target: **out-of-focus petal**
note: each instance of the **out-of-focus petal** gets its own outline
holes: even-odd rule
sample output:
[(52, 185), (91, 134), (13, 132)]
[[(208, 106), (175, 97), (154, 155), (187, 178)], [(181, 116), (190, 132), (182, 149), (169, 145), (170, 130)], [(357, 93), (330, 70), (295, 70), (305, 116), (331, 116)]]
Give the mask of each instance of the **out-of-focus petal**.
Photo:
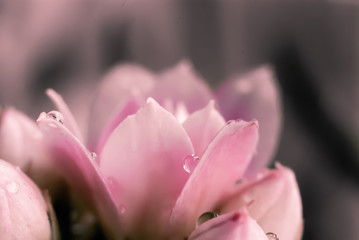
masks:
[(213, 211), (215, 206), (222, 197), (228, 196), (230, 188), (228, 186), (234, 185), (237, 180), (242, 177), (255, 151), (258, 139), (258, 123), (255, 121), (250, 122), (240, 121), (238, 122), (234, 121), (226, 125), (211, 142), (202, 157), (185, 186), (180, 195), (172, 212), (170, 222), (170, 227), (182, 232), (187, 233), (193, 230), (197, 218), (202, 212)]
[(196, 155), (201, 156), (206, 148), (210, 142), (219, 131), (223, 127), (224, 127), (226, 123), (224, 119), (220, 113), (215, 109), (214, 105), (214, 101), (210, 101), (206, 107), (191, 114), (183, 124), (183, 126), (187, 132), (192, 142)]
[(232, 213), (225, 214), (218, 217), (210, 220), (202, 224), (189, 236), (189, 240), (232, 240), (238, 239), (239, 240), (268, 240), (266, 235), (257, 223), (250, 217), (245, 209)]
[(219, 89), (217, 93), (217, 96), (222, 113), (226, 120), (237, 119), (242, 119), (248, 121), (254, 119), (254, 118), (258, 120), (261, 126), (259, 132), (258, 154), (254, 158), (248, 170), (248, 175), (254, 174), (271, 160), (275, 152), (280, 132), (281, 118), (281, 114), (280, 97), (273, 74), (270, 68), (266, 66), (264, 66), (245, 75), (236, 77), (224, 83)]
[(101, 132), (99, 137), (96, 142), (95, 148), (97, 153), (98, 152), (102, 152), (103, 147), (107, 140), (110, 135), (119, 124), (128, 116), (136, 113), (136, 112), (140, 107), (140, 103), (134, 98), (130, 98), (129, 100), (112, 119), (106, 124)]
[(159, 75), (159, 80), (156, 86), (153, 90), (150, 95), (152, 97), (157, 101), (169, 111), (175, 114), (177, 107), (178, 109), (179, 104), (184, 103), (189, 113), (191, 113), (202, 108), (206, 106), (211, 99), (213, 99), (213, 96), (210, 90), (203, 80), (195, 73), (190, 63), (186, 61), (182, 61), (176, 66), (166, 71)]
[(176, 199), (188, 178), (188, 174), (183, 168), (183, 159), (187, 156), (193, 154), (193, 148), (189, 138), (184, 129), (173, 115), (161, 107), (152, 99), (148, 99), (147, 103), (134, 115), (127, 117), (115, 130), (109, 138), (104, 147), (101, 157), (101, 170), (107, 178), (111, 178), (114, 183), (111, 190), (115, 193), (119, 193), (117, 199), (122, 205), (125, 210), (124, 217), (128, 228), (126, 234), (135, 234), (129, 236), (140, 239), (146, 236), (156, 236), (167, 229), (157, 227), (166, 225), (171, 210)]
[[(38, 149), (40, 146), (40, 142), (42, 138), (42, 135), (34, 121), (33, 121), (25, 115), (18, 111), (12, 108), (2, 110), (0, 126), (0, 157), (25, 170), (31, 163), (34, 160), (32, 155), (36, 154), (42, 149)], [(32, 150), (37, 149), (37, 152)]]
[(2, 110), (0, 124), (0, 157), (15, 165), (20, 167), (24, 171), (39, 184), (42, 186), (48, 184), (45, 182), (50, 182), (54, 176), (55, 169), (54, 169), (46, 147), (43, 141), (43, 135), (33, 120), (32, 120), (22, 113), (12, 108)]
[(69, 183), (92, 207), (96, 209), (104, 225), (104, 227), (107, 231), (115, 236), (121, 232), (122, 226), (120, 222), (120, 210), (116, 204), (107, 186), (103, 177), (99, 171), (95, 153), (89, 152), (75, 136), (61, 123), (45, 113), (41, 113), (37, 121), (41, 131), (43, 132), (46, 143), (51, 151), (57, 167)]
[(8, 240), (18, 240), (22, 239), (39, 240), (49, 240), (51, 235), (50, 226), (47, 214), (46, 205), (39, 189), (21, 170), (2, 160), (0, 160), (0, 223), (1, 239)]
[(62, 114), (64, 118), (63, 123), (72, 133), (72, 134), (82, 142), (84, 140), (78, 126), (76, 121), (71, 111), (64, 100), (63, 100), (62, 96), (52, 89), (47, 89), (46, 92), (47, 95), (52, 101), (56, 106), (59, 111)]
[(220, 213), (225, 213), (240, 209), (245, 206), (246, 206), (251, 216), (255, 219), (265, 232), (272, 232), (276, 234), (279, 239), (299, 240), (303, 229), (302, 208), (298, 186), (294, 175), (292, 171), (277, 164), (277, 170), (263, 170), (255, 177), (251, 179), (245, 180), (237, 186), (237, 193), (226, 200), (220, 208)]
[(141, 105), (147, 99), (143, 96), (153, 88), (154, 84), (154, 77), (152, 73), (140, 66), (127, 64), (128, 65), (121, 65), (116, 67), (107, 74), (102, 81), (90, 115), (89, 138), (89, 145), (90, 149), (95, 149), (96, 141), (107, 124), (113, 121), (126, 105), (130, 99), (136, 98)]

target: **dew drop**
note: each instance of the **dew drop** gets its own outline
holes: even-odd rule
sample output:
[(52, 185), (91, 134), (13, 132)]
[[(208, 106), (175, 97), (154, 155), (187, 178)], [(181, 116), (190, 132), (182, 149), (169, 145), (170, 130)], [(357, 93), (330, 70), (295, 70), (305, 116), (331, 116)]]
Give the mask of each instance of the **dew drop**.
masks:
[(97, 154), (95, 152), (91, 152), (90, 155), (91, 155), (91, 159), (94, 161), (97, 161)]
[(227, 125), (231, 124), (236, 122), (236, 120), (228, 120), (227, 123)]
[(19, 185), (18, 183), (14, 181), (11, 181), (7, 183), (6, 188), (9, 193), (13, 193), (13, 194), (17, 193), (19, 189)]
[(62, 124), (63, 124), (63, 120), (64, 120), (63, 116), (60, 112), (56, 111), (49, 111), (51, 112), (47, 113), (47, 117), (57, 121), (61, 123)]
[(197, 222), (197, 227), (204, 223), (205, 222), (206, 222), (214, 218), (220, 216), (215, 212), (207, 212), (203, 213), (198, 219)]
[(279, 239), (275, 233), (271, 232), (267, 232), (266, 234), (269, 240), (279, 240)]
[(183, 163), (183, 167), (186, 172), (191, 173), (193, 172), (198, 163), (200, 159), (199, 157), (193, 154), (191, 155), (190, 155), (184, 158)]

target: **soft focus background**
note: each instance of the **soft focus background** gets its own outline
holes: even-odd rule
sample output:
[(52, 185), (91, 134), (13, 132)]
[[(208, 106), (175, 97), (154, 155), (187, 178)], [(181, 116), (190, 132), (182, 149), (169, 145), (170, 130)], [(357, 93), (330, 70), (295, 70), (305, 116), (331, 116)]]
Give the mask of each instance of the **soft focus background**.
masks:
[[(49, 87), (55, 88), (71, 102), (81, 95), (85, 95), (102, 74), (117, 63), (127, 61), (138, 62), (157, 72), (171, 66), (184, 58), (190, 59), (195, 67), (214, 88), (234, 73), (243, 73), (268, 62), (274, 68), (282, 93), (284, 123), (278, 152), (274, 160), (278, 161), (295, 169), (303, 198), (305, 224), (304, 239), (359, 239), (359, 111), (359, 76), (358, 72), (359, 48), (359, 1), (295, 0), (111, 0), (0, 0), (0, 103), (6, 106), (15, 106), (36, 118), (41, 111), (49, 109), (50, 105), (43, 91)], [(75, 105), (75, 114), (80, 115), (81, 107)]]

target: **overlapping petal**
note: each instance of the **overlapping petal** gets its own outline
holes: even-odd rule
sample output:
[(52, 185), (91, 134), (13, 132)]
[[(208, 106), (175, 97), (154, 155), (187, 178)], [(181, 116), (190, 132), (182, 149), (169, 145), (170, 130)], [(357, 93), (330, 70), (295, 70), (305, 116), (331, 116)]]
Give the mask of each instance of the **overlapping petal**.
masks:
[(182, 61), (172, 68), (162, 73), (158, 76), (159, 79), (156, 86), (150, 94), (149, 96), (152, 97), (168, 110), (174, 114), (181, 103), (185, 105), (189, 113), (191, 113), (204, 107), (208, 104), (209, 101), (213, 99), (213, 96), (210, 90), (201, 77), (195, 72), (190, 63), (186, 61)]
[(0, 160), (0, 225), (1, 239), (8, 240), (19, 240), (23, 239), (36, 240), (49, 240), (51, 235), (46, 205), (39, 189), (21, 170), (2, 160)]
[[(114, 183), (111, 185), (111, 189), (117, 196), (116, 200), (124, 207), (125, 211), (124, 216), (126, 223), (127, 233), (136, 238), (161, 235), (166, 229), (157, 226), (165, 226), (171, 210), (176, 199), (188, 178), (188, 174), (183, 169), (183, 159), (187, 156), (193, 154), (193, 147), (184, 129), (173, 115), (158, 105), (153, 99), (149, 99), (147, 103), (134, 115), (128, 117), (118, 126), (109, 138), (104, 147), (101, 157), (101, 170), (107, 178), (111, 178)], [(135, 230), (141, 228), (141, 233)]]
[(302, 208), (299, 190), (294, 175), (292, 171), (277, 164), (277, 169), (273, 170), (263, 170), (254, 177), (250, 179), (245, 179), (236, 186), (236, 193), (228, 198), (219, 206), (219, 213), (226, 213), (246, 207), (253, 219), (255, 219), (265, 232), (272, 232), (276, 233), (279, 239), (300, 240), (303, 225), (302, 218)]
[(224, 119), (220, 113), (215, 109), (214, 105), (215, 105), (214, 101), (210, 101), (206, 107), (191, 114), (183, 124), (183, 126), (186, 130), (192, 142), (196, 155), (201, 156), (206, 148), (210, 142), (216, 135), (222, 127), (224, 127), (226, 123)]
[(106, 125), (111, 124), (118, 115), (118, 113), (123, 111), (123, 110), (131, 99), (136, 99), (139, 104), (142, 104), (146, 101), (145, 94), (151, 90), (155, 84), (154, 75), (144, 68), (133, 64), (128, 64), (124, 65), (120, 65), (111, 70), (103, 79), (99, 87), (99, 91), (93, 104), (90, 116), (89, 142), (89, 146), (92, 150), (96, 149), (97, 141)]
[(212, 211), (219, 200), (224, 196), (228, 196), (230, 187), (234, 185), (237, 180), (242, 177), (255, 151), (258, 138), (258, 123), (255, 121), (250, 122), (240, 121), (237, 122), (233, 121), (226, 125), (216, 136), (209, 145), (185, 186), (180, 195), (172, 212), (170, 222), (170, 227), (178, 230), (183, 234), (187, 234), (194, 229), (196, 218), (204, 212)]
[(38, 125), (43, 134), (47, 145), (51, 152), (57, 167), (72, 187), (85, 199), (90, 203), (91, 207), (95, 208), (101, 219), (104, 224), (105, 229), (108, 229), (112, 237), (117, 236), (118, 238), (122, 226), (119, 212), (121, 211), (116, 204), (111, 194), (103, 176), (99, 170), (96, 160), (96, 154), (89, 152), (77, 138), (60, 122), (47, 115), (46, 113), (41, 113), (37, 121)]
[(259, 130), (260, 139), (258, 145), (258, 154), (254, 158), (248, 171), (248, 175), (252, 175), (262, 168), (265, 167), (272, 158), (275, 152), (280, 132), (281, 120), (281, 114), (280, 97), (272, 71), (269, 66), (264, 66), (244, 75), (236, 76), (224, 83), (217, 92), (217, 96), (221, 111), (226, 120), (237, 119), (241, 119), (249, 121), (255, 118), (258, 120), (261, 126)]
[(53, 178), (54, 179), (56, 170), (54, 169), (46, 147), (45, 146), (43, 140), (43, 135), (36, 125), (34, 121), (16, 109), (8, 108), (1, 111), (0, 132), (0, 157), (6, 160), (14, 165), (18, 166), (40, 185), (48, 187), (48, 183), (52, 183)]

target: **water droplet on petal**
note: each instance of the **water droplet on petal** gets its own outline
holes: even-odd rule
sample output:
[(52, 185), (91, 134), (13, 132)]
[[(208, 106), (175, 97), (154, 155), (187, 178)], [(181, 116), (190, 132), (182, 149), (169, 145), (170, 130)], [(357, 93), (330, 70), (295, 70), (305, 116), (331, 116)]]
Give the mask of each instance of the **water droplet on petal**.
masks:
[(236, 122), (236, 120), (228, 120), (227, 123), (227, 125), (231, 124)]
[(6, 190), (10, 193), (14, 193), (13, 194), (17, 193), (19, 189), (19, 185), (18, 183), (14, 181), (9, 181), (11, 182), (8, 182), (6, 186)]
[(47, 117), (57, 121), (61, 123), (62, 124), (63, 124), (63, 120), (64, 120), (63, 116), (60, 112), (56, 111), (49, 111), (51, 112), (47, 113)]
[(91, 158), (93, 161), (97, 161), (97, 154), (95, 152), (91, 152), (90, 156), (91, 154)]
[(219, 216), (216, 212), (206, 212), (204, 213), (198, 218), (197, 223), (197, 227), (205, 222), (209, 221), (209, 220)]
[(279, 239), (275, 233), (271, 232), (267, 232), (266, 234), (269, 240), (279, 240)]
[(183, 167), (186, 172), (191, 173), (193, 172), (198, 163), (200, 159), (199, 157), (193, 154), (191, 155), (190, 155), (184, 158), (183, 163)]

